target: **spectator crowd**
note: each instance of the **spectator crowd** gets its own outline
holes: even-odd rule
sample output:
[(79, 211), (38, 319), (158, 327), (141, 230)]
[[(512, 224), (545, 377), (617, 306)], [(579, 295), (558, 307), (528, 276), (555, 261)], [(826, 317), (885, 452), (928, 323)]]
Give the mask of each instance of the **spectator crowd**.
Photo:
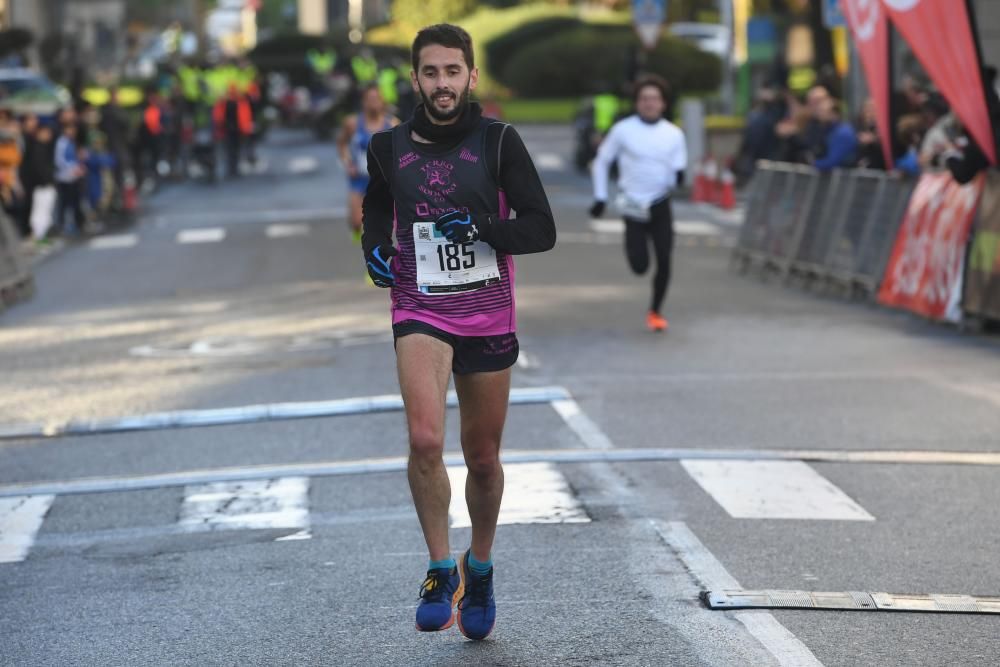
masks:
[[(876, 120), (875, 106), (872, 100), (865, 101), (858, 117), (853, 120), (845, 116), (843, 102), (834, 95), (835, 86), (820, 84), (813, 87), (801, 98), (782, 88), (764, 88), (759, 92), (745, 128), (740, 149), (732, 168), (741, 182), (746, 182), (752, 174), (757, 160), (772, 160), (812, 165), (822, 172), (838, 168), (861, 168), (885, 170), (887, 166)], [(893, 158), (892, 170), (908, 176), (915, 176), (928, 169), (949, 169), (959, 182), (966, 182), (988, 165), (984, 154), (966, 132), (944, 98), (911, 76), (906, 76), (891, 101), (893, 135), (890, 139)], [(996, 68), (986, 67), (983, 72), (991, 116), (1000, 121), (1000, 102), (995, 89)]]

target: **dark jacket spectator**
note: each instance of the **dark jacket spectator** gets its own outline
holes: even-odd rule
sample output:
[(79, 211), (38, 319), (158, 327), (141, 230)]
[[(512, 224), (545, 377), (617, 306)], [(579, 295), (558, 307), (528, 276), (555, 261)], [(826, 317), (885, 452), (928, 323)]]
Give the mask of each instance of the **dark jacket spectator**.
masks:
[(822, 105), (819, 118), (826, 128), (825, 151), (824, 156), (813, 161), (813, 166), (822, 171), (826, 171), (838, 168), (853, 167), (857, 159), (857, 138), (853, 127), (842, 119), (839, 109), (835, 101), (831, 98)]

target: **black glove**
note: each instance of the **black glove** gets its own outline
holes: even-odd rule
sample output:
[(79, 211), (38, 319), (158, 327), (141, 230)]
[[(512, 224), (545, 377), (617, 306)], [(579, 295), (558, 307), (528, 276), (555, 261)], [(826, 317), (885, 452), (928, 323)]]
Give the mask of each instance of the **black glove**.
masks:
[(436, 229), (447, 238), (450, 243), (467, 243), (479, 240), (480, 232), (476, 221), (470, 213), (454, 210), (440, 216), (435, 223)]
[(395, 277), (390, 264), (391, 257), (398, 255), (398, 250), (389, 244), (383, 244), (376, 247), (368, 253), (366, 258), (368, 274), (375, 285), (382, 288), (394, 287), (395, 283)]
[(589, 210), (590, 217), (596, 219), (601, 217), (605, 210), (606, 206), (606, 202), (597, 200), (593, 204)]

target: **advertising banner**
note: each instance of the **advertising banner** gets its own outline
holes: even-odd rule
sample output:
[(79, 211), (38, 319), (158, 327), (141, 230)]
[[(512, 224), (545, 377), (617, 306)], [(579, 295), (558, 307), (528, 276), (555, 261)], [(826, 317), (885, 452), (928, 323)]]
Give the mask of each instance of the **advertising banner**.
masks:
[(986, 100), (979, 59), (967, 6), (965, 0), (881, 0), (891, 21), (912, 49), (915, 55), (976, 142), (993, 164), (997, 164), (996, 146)]
[(1000, 172), (988, 172), (976, 218), (975, 229), (966, 267), (963, 295), (963, 309), (971, 314), (992, 319), (1000, 319)]
[(963, 187), (954, 181), (949, 173), (927, 173), (921, 177), (911, 196), (905, 217), (897, 235), (878, 295), (878, 301), (885, 305), (906, 309), (918, 314), (938, 320), (958, 321), (961, 317), (960, 302), (965, 249), (975, 213), (983, 188), (983, 175)]
[(858, 50), (870, 94), (874, 103), (876, 112), (876, 122), (886, 166), (891, 169), (893, 165), (892, 144), (893, 133), (890, 113), (889, 66), (889, 46), (887, 18), (881, 6), (881, 0), (840, 0), (842, 10)]

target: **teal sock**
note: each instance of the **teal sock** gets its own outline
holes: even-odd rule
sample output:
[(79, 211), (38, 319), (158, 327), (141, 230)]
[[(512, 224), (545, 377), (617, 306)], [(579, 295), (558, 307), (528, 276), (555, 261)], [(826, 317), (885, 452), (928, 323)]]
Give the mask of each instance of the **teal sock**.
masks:
[(430, 560), (429, 563), (428, 569), (451, 569), (457, 566), (455, 559), (453, 557), (449, 557), (442, 560)]
[(468, 557), (468, 565), (471, 572), (476, 575), (483, 576), (489, 573), (493, 566), (492, 555), (485, 562), (479, 561), (475, 558), (470, 550)]

